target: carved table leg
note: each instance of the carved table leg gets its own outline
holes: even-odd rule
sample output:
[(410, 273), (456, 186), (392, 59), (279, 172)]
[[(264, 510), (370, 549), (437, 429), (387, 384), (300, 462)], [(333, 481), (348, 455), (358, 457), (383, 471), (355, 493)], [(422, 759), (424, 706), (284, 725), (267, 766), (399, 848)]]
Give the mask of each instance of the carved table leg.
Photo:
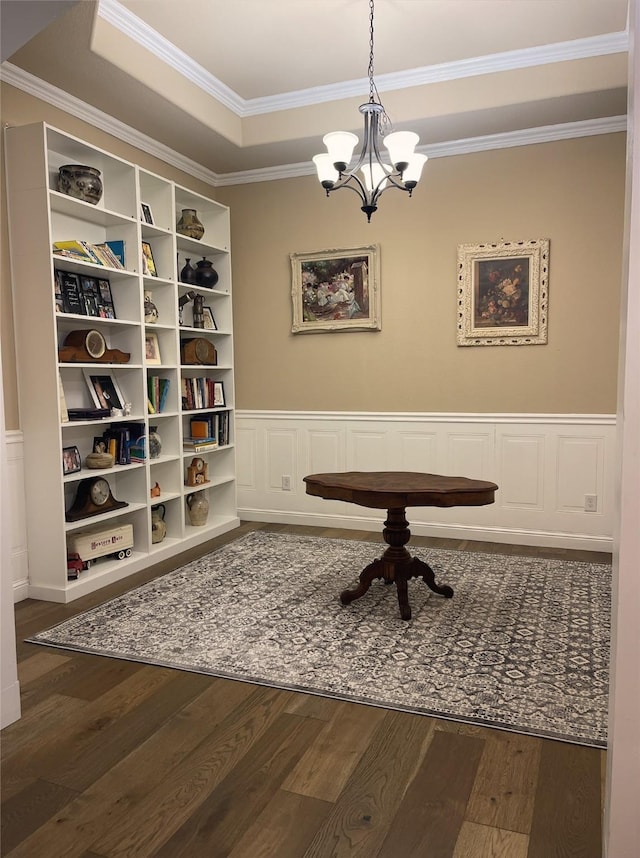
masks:
[(373, 580), (377, 578), (383, 578), (386, 584), (396, 583), (399, 607), (401, 618), (405, 620), (411, 619), (411, 610), (408, 599), (408, 580), (414, 577), (422, 577), (426, 585), (433, 591), (449, 599), (454, 595), (451, 587), (436, 583), (435, 574), (428, 564), (412, 556), (405, 547), (410, 539), (410, 532), (405, 514), (405, 508), (393, 508), (388, 510), (383, 535), (385, 541), (388, 547), (382, 556), (368, 565), (359, 576), (359, 584), (353, 589), (343, 591), (340, 596), (342, 604), (346, 605), (363, 596), (368, 590)]
[(353, 590), (345, 590), (341, 593), (340, 598), (342, 604), (346, 605), (363, 596), (368, 590), (373, 580), (377, 578), (384, 577), (384, 565), (382, 559), (377, 559), (368, 565), (361, 573), (359, 577), (359, 584)]

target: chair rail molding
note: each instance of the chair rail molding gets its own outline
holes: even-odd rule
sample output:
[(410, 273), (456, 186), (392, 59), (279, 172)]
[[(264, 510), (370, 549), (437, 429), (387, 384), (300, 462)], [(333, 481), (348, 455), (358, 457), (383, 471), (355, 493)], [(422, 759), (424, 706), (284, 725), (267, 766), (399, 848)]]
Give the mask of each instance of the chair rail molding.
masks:
[(318, 412), (238, 410), (236, 417), (239, 516), (248, 520), (379, 531), (384, 511), (366, 510), (347, 503), (326, 500), (306, 495), (303, 478), (306, 474), (344, 470), (408, 470), (492, 480), (500, 486), (494, 505), (451, 509), (417, 508), (408, 511), (412, 531), (417, 535), (612, 552), (614, 512), (613, 494), (616, 433), (616, 415), (581, 414)]

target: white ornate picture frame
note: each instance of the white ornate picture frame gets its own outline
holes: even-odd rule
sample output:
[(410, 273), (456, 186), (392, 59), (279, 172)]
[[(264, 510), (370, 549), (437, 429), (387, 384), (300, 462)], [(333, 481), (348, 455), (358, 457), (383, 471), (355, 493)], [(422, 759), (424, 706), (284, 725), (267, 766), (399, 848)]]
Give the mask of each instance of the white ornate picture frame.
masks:
[(376, 244), (362, 247), (290, 254), (292, 270), (293, 333), (375, 330), (381, 330), (379, 248)]
[(457, 345), (462, 346), (505, 345), (534, 345), (547, 343), (549, 273), (549, 239), (532, 239), (481, 244), (462, 244), (458, 246), (458, 302)]

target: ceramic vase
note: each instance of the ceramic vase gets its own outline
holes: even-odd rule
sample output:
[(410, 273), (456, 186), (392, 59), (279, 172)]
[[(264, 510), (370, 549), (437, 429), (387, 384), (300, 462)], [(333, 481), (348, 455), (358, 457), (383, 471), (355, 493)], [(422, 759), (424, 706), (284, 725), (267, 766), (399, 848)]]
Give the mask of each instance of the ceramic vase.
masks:
[(195, 271), (194, 267), (190, 263), (190, 258), (186, 258), (186, 263), (180, 272), (180, 282), (187, 284), (195, 284)]
[(204, 234), (204, 226), (197, 217), (197, 213), (195, 209), (183, 209), (179, 220), (176, 226), (176, 232), (193, 239), (200, 240)]
[(200, 491), (189, 495), (186, 498), (187, 508), (190, 524), (194, 526), (204, 526), (207, 521), (209, 509), (209, 502), (204, 492)]
[(166, 536), (167, 528), (164, 518), (166, 510), (164, 504), (159, 504), (151, 508), (152, 543), (156, 544), (163, 541)]
[(203, 259), (196, 264), (195, 277), (195, 284), (201, 287), (210, 288), (214, 288), (218, 281), (219, 277), (217, 272), (212, 266), (212, 262), (203, 257)]
[(157, 307), (153, 302), (152, 290), (144, 290), (144, 318), (145, 324), (152, 324), (157, 322), (159, 317)]
[(157, 427), (150, 426), (149, 429), (148, 443), (149, 449), (149, 459), (155, 459), (160, 456), (162, 448), (162, 440), (157, 430)]
[(93, 167), (81, 165), (64, 165), (59, 168), (58, 181), (58, 190), (62, 193), (95, 205), (100, 201), (103, 191), (103, 186), (100, 171)]

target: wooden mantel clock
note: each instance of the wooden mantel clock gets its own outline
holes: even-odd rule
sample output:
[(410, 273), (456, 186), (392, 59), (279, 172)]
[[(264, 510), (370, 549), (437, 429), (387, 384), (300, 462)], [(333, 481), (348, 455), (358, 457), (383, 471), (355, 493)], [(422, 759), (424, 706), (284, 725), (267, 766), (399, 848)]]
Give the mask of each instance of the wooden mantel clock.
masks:
[(201, 457), (195, 457), (187, 468), (187, 478), (186, 485), (191, 486), (198, 486), (208, 482), (208, 465)]
[(127, 502), (115, 500), (108, 482), (104, 477), (93, 477), (81, 480), (78, 485), (75, 499), (71, 507), (65, 514), (66, 520), (70, 522), (101, 514), (110, 511), (123, 508), (128, 506)]

